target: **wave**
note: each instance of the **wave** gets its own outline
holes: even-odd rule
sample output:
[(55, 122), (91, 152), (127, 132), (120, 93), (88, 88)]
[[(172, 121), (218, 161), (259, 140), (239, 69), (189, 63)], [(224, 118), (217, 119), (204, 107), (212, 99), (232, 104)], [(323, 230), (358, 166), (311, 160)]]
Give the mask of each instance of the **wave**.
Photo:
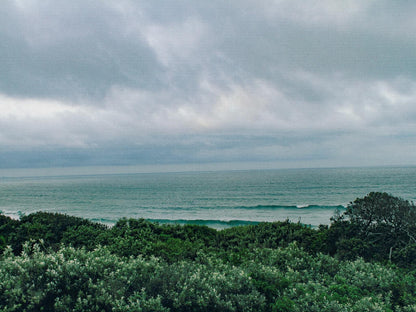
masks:
[[(231, 227), (246, 225), (256, 225), (262, 222), (260, 221), (238, 220), (216, 220), (212, 219), (208, 220), (202, 219), (152, 219), (146, 218), (147, 221), (160, 224), (164, 224), (193, 225), (205, 225), (212, 228), (221, 229)], [(111, 226), (117, 223), (118, 220), (113, 219), (101, 218), (90, 218), (89, 221), (105, 224)]]
[(234, 208), (247, 209), (330, 209), (337, 210), (335, 209), (341, 210), (346, 209), (346, 207), (342, 205), (258, 205), (254, 206), (246, 206), (236, 207)]
[[(254, 225), (263, 222), (269, 222), (288, 219), (294, 222), (301, 220), (307, 223), (329, 223), (329, 217), (325, 220), (320, 219), (312, 221), (310, 216), (315, 214), (315, 210), (317, 216), (325, 216), (336, 213), (335, 211), (343, 211), (347, 208), (342, 205), (255, 205), (253, 206), (215, 207), (190, 207), (186, 209), (180, 207), (172, 208), (164, 208), (165, 215), (169, 216), (169, 211), (172, 211), (171, 218), (159, 218), (160, 212), (152, 218), (152, 213), (146, 213), (142, 215), (136, 213), (134, 216), (127, 214), (123, 217), (130, 218), (143, 218), (149, 221), (164, 224), (192, 224), (205, 225), (217, 228), (223, 228), (241, 225)], [(116, 224), (119, 219), (118, 216), (107, 216), (101, 218), (84, 216), (91, 221), (105, 224), (110, 226)], [(200, 218), (194, 213), (198, 211), (210, 210), (227, 210), (225, 213), (222, 211), (218, 215), (218, 219), (210, 217), (210, 219)], [(184, 215), (178, 216), (174, 213), (177, 209), (190, 210)], [(244, 217), (240, 214), (244, 211)]]
[(204, 225), (215, 228), (221, 228), (238, 226), (245, 225), (256, 225), (262, 222), (259, 221), (239, 220), (224, 220), (204, 219), (147, 219), (148, 221), (157, 223), (162, 224), (173, 224), (188, 225), (186, 224), (195, 225)]
[[(286, 220), (259, 221), (239, 220), (234, 219), (232, 220), (225, 220), (203, 219), (145, 219), (148, 221), (160, 224), (183, 225), (198, 225), (207, 226), (219, 230), (238, 226), (242, 226), (257, 225), (261, 223), (265, 223), (282, 222)], [(317, 228), (317, 225), (307, 224), (309, 223), (303, 223), (298, 220), (301, 223), (312, 228)], [(290, 222), (295, 222), (294, 220), (290, 220)]]
[(343, 205), (316, 205), (312, 204), (308, 205), (277, 205), (269, 204), (271, 205), (263, 204), (258, 204), (260, 205), (246, 206), (242, 205), (228, 206), (229, 205), (221, 206), (186, 206), (164, 207), (160, 207), (160, 209), (164, 209), (172, 211), (194, 211), (198, 209), (204, 210), (209, 209), (213, 209), (213, 210), (217, 209), (228, 210), (238, 209), (245, 210), (261, 210), (259, 209), (268, 210), (274, 210), (283, 209), (288, 210), (292, 209), (296, 210), (303, 209), (316, 209), (337, 210), (335, 209), (342, 210), (347, 208)]
[(99, 218), (91, 218), (85, 217), (89, 220), (93, 222), (101, 223), (104, 224), (109, 225), (113, 225), (120, 219), (115, 219)]

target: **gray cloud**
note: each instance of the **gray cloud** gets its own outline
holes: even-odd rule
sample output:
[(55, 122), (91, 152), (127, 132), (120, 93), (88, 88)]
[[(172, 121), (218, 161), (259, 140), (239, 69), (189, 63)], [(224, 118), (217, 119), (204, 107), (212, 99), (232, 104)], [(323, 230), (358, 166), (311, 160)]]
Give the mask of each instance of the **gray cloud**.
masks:
[(123, 21), (123, 14), (98, 1), (74, 2), (57, 1), (23, 2), (20, 6), (15, 2), (6, 1), (7, 5), (3, 9), (3, 16), (9, 16), (0, 29), (0, 34), (3, 44), (0, 54), (2, 71), (5, 75), (0, 81), (0, 89), (7, 94), (17, 96), (51, 98), (61, 98), (74, 100), (94, 98), (100, 100), (114, 84), (143, 88), (150, 88), (160, 83), (158, 76), (161, 70), (153, 52), (143, 38), (129, 33), (129, 26), (116, 21)]
[(261, 161), (295, 165), (342, 165), (414, 163), (414, 153), (410, 147), (415, 144), (416, 98), (415, 21), (416, 5), (406, 1), (303, 1), (297, 0), (267, 1), (158, 1), (144, 2), (128, 1), (19, 1), (5, 0), (0, 10), (0, 87), (0, 155), (3, 167), (88, 165), (244, 161)]

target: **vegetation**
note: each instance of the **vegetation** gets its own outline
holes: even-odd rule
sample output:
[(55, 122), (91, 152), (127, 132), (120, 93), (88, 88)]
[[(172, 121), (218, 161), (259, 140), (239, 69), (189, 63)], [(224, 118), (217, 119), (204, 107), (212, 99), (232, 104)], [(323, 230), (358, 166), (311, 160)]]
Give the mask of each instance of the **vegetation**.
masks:
[(188, 225), (161, 225), (144, 220), (121, 219), (111, 228), (76, 217), (40, 212), (14, 220), (0, 214), (0, 311), (7, 311), (404, 311), (416, 311), (416, 219), (414, 203), (383, 193), (372, 193), (351, 203), (344, 214), (334, 217), (330, 226), (321, 226), (317, 229), (288, 221), (236, 227), (219, 231), (204, 226)]
[(345, 213), (334, 220), (330, 230), (332, 244), (336, 244), (336, 254), (342, 258), (351, 259), (360, 256), (367, 260), (374, 260), (384, 262), (388, 260), (404, 267), (409, 267), (416, 268), (415, 258), (416, 254), (416, 209), (414, 204), (400, 198), (395, 197), (385, 193), (376, 193), (372, 192), (363, 198), (359, 198), (349, 205)]

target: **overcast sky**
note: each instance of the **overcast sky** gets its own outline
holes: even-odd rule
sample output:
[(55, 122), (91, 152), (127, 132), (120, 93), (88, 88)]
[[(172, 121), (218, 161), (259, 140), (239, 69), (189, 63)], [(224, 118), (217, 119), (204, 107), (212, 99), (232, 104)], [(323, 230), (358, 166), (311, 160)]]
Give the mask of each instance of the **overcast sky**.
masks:
[(416, 165), (416, 1), (394, 0), (237, 0), (110, 1), (102, 0), (2, 0), (0, 8), (0, 168), (105, 165), (134, 165), (226, 163), (265, 164), (276, 167), (305, 167), (391, 165)]

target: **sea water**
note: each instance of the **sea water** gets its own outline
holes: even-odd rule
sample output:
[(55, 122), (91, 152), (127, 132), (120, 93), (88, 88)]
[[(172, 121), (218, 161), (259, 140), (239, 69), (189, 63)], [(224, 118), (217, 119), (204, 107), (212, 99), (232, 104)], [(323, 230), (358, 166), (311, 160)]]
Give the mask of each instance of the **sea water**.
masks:
[(0, 209), (3, 214), (17, 218), (22, 215), (39, 211), (56, 212), (86, 218), (111, 225), (121, 218), (143, 218), (163, 223), (188, 223), (203, 224), (217, 228), (223, 228), (236, 225), (288, 220), (314, 226), (330, 223), (330, 219), (337, 211), (341, 213), (351, 201), (374, 191), (386, 192), (410, 201), (416, 200), (416, 167), (390, 167), (383, 168), (293, 169), (158, 173), (135, 173), (91, 174), (92, 170), (86, 168), (76, 174), (68, 173), (55, 175), (50, 171), (44, 176), (13, 174), (13, 170), (0, 171)]

